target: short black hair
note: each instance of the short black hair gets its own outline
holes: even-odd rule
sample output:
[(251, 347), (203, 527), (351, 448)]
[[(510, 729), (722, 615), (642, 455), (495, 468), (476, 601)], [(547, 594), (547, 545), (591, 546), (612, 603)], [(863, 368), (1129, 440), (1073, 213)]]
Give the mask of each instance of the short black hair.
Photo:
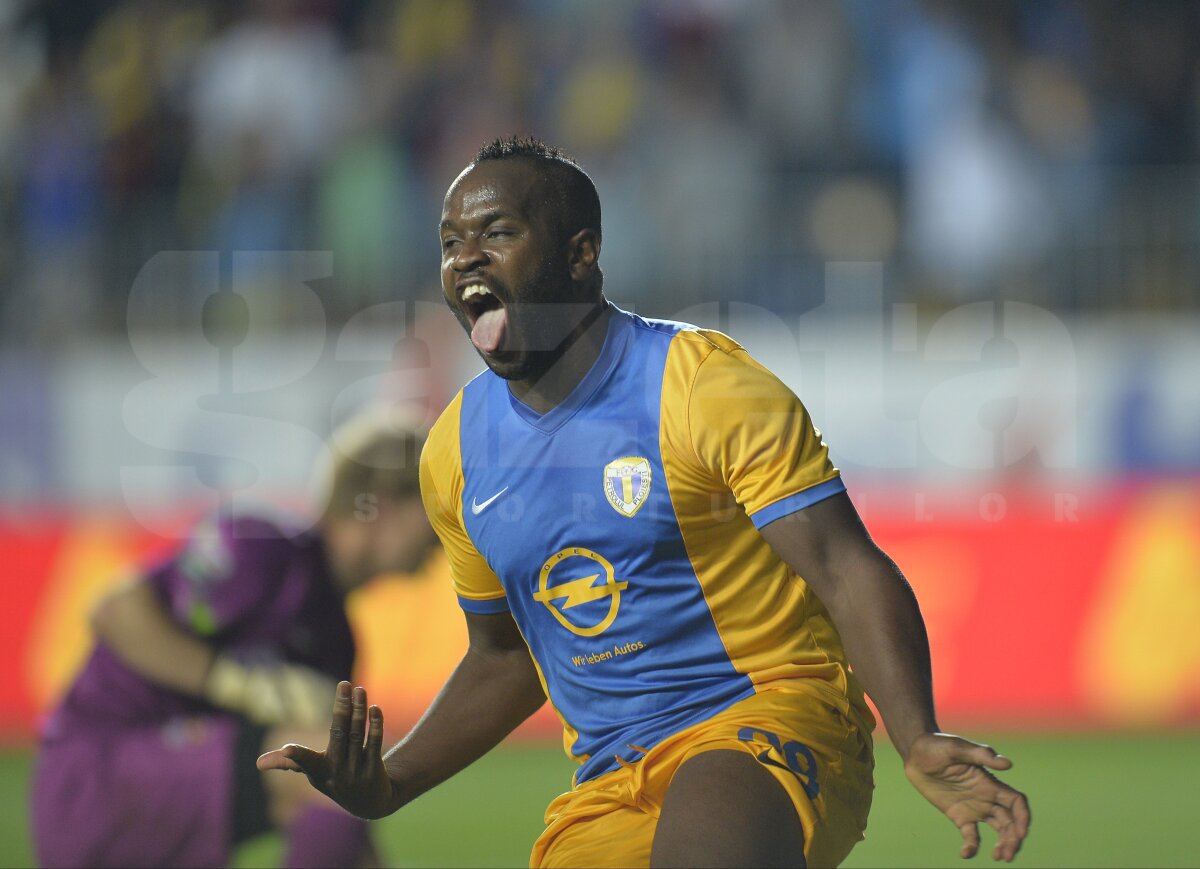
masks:
[(548, 173), (558, 194), (556, 204), (560, 214), (560, 229), (567, 238), (582, 229), (593, 229), (601, 239), (601, 205), (595, 185), (575, 160), (562, 149), (534, 137), (513, 135), (491, 141), (480, 148), (475, 159), (476, 164), (487, 161), (523, 159), (536, 163)]

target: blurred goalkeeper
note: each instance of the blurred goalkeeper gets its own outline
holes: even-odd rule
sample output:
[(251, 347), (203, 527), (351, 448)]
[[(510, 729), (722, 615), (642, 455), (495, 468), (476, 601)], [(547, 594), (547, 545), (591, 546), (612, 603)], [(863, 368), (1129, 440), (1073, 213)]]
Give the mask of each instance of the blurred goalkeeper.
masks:
[(235, 845), (275, 828), (286, 836), (284, 866), (379, 866), (365, 821), (346, 813), (299, 778), (268, 776), (255, 770), (254, 758), (268, 746), (290, 741), (323, 740), (337, 680), (350, 678), (356, 654), (344, 604), (348, 593), (376, 575), (416, 570), (436, 541), (420, 501), (417, 463), (423, 437), (388, 412), (371, 412), (348, 422), (331, 439), (332, 461), (322, 483), (326, 507), (312, 530), (295, 532), (262, 515), (202, 520), (180, 552), (134, 576), (102, 599), (91, 615), (96, 647), (44, 731), (32, 788), (32, 833), (42, 866), (225, 866)]

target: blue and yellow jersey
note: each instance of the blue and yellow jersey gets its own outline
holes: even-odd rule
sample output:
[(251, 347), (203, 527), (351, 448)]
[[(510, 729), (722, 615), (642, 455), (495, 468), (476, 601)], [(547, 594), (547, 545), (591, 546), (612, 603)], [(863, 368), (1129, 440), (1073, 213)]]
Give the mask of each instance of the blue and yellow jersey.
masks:
[(514, 398), (504, 380), (486, 371), (461, 390), (432, 429), (421, 459), (422, 492), (429, 515), (445, 547), (461, 607), (472, 614), (511, 612), (529, 646), (550, 701), (564, 723), (564, 747), (581, 766), (575, 780), (586, 781), (638, 756), (661, 740), (767, 687), (785, 687), (788, 679), (822, 679), (869, 719), (860, 690), (847, 669), (839, 636), (822, 604), (772, 550), (756, 529), (845, 489), (823, 441), (796, 395), (725, 335), (676, 323), (643, 319), (615, 308), (599, 358), (567, 399), (543, 415)]

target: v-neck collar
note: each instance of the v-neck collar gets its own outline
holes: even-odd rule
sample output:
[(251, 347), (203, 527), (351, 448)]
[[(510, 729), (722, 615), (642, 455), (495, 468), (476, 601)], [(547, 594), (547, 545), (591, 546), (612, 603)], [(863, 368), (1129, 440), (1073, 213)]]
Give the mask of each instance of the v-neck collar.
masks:
[(513, 410), (522, 420), (533, 428), (546, 434), (551, 434), (562, 426), (582, 408), (605, 381), (623, 356), (629, 332), (629, 316), (610, 302), (608, 306), (611, 310), (604, 342), (597, 357), (581, 380), (560, 403), (543, 414), (538, 413), (514, 395), (506, 382), (501, 384)]

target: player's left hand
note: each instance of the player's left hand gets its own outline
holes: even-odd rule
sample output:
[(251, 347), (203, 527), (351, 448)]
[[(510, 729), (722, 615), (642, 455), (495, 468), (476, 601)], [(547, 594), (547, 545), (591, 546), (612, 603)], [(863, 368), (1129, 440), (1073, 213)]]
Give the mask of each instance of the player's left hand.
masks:
[(257, 766), (260, 770), (286, 770), (304, 773), (312, 785), (354, 815), (367, 819), (376, 819), (391, 813), (399, 805), (394, 784), (388, 774), (382, 759), (383, 713), (376, 705), (368, 706), (365, 689), (343, 681), (337, 685), (328, 745), (324, 752), (293, 743), (258, 757)]
[(993, 854), (993, 859), (1011, 862), (1018, 852), (1029, 830), (1031, 815), (1026, 796), (996, 778), (988, 769), (1005, 770), (1011, 768), (1013, 762), (987, 746), (947, 733), (926, 733), (917, 737), (910, 747), (905, 763), (905, 772), (909, 780), (923, 796), (946, 815), (960, 831), (964, 844), (959, 856), (970, 859), (978, 852), (980, 844), (978, 823), (985, 822), (996, 831), (998, 838)]

